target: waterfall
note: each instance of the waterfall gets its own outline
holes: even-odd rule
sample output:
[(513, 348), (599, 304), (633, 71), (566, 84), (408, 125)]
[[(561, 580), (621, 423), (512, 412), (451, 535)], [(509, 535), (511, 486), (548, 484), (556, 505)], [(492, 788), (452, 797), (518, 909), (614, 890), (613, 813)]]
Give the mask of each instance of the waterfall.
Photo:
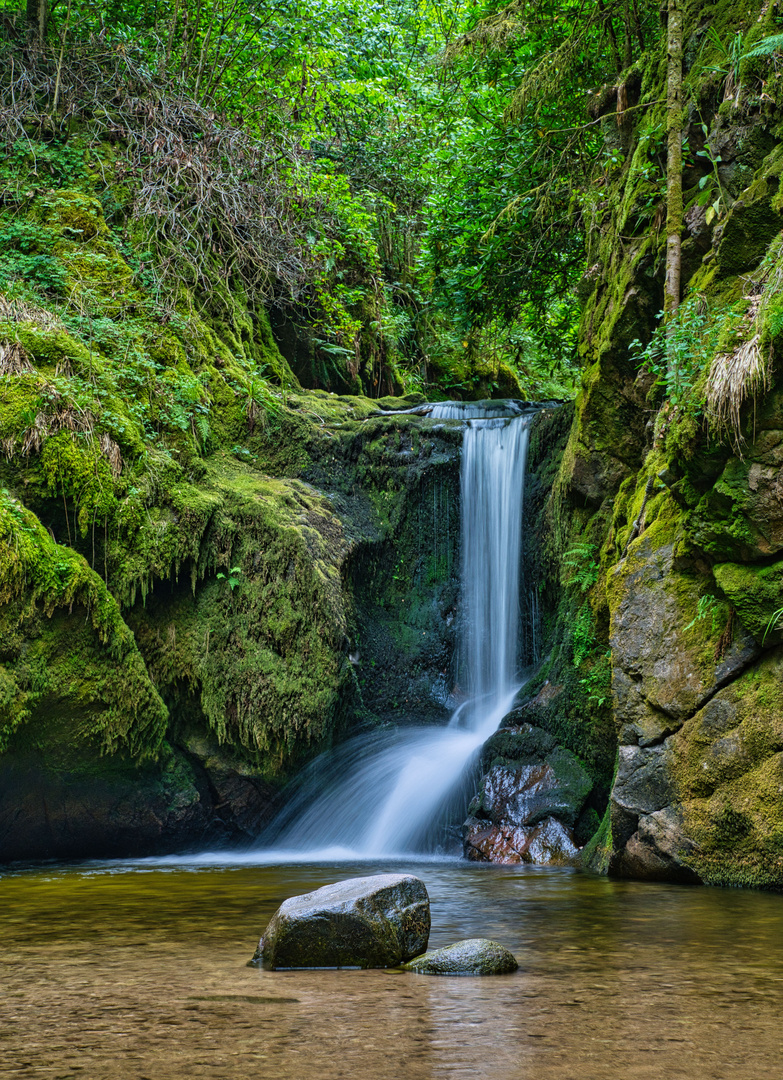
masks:
[(296, 794), (260, 842), (284, 851), (329, 857), (357, 855), (367, 857), (425, 850), (432, 842), (432, 824), (460, 788), (460, 781), (477, 752), (509, 709), (519, 687), (517, 671), (522, 511), (529, 420), (532, 414), (523, 412), (514, 402), (447, 403), (433, 407), (432, 417), (465, 421), (460, 479), (461, 499), (461, 610), (458, 665), (459, 694), (464, 698), (445, 727), (417, 727), (370, 733), (351, 739), (329, 755), (322, 756), (305, 771)]

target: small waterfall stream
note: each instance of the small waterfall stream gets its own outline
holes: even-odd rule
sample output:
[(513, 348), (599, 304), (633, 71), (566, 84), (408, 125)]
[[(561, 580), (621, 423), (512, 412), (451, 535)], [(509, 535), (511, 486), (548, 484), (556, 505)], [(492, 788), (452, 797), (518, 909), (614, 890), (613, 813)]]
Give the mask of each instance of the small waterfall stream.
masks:
[(465, 421), (461, 471), (461, 583), (462, 609), (458, 664), (461, 702), (447, 726), (403, 728), (360, 735), (313, 763), (303, 774), (297, 793), (261, 840), (261, 845), (285, 852), (319, 857), (374, 856), (431, 850), (434, 842), (433, 825), (460, 793), (463, 779), (477, 751), (498, 726), (518, 691), (519, 571), (525, 467), (531, 413), (522, 413), (514, 403), (446, 403), (434, 407), (432, 417)]

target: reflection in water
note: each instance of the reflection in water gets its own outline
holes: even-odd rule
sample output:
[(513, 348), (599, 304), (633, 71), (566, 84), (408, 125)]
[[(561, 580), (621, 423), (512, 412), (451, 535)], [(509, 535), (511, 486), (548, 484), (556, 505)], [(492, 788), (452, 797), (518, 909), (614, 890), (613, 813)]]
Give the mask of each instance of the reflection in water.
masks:
[[(378, 864), (195, 867), (191, 870), (149, 862), (27, 872), (0, 878), (0, 1076), (180, 1079), (290, 1080), (475, 1078), (489, 1080), (654, 1080), (665, 1078), (753, 1080), (779, 1079), (779, 1003), (783, 989), (783, 900), (773, 895), (607, 881), (564, 870), (466, 865), (454, 862), (404, 864)], [(283, 898), (344, 877), (408, 868), (426, 881), (433, 905), (433, 948), (466, 936), (493, 936), (515, 952), (522, 968), (514, 975), (485, 979), (428, 978), (389, 971), (266, 972), (245, 967), (258, 934)]]

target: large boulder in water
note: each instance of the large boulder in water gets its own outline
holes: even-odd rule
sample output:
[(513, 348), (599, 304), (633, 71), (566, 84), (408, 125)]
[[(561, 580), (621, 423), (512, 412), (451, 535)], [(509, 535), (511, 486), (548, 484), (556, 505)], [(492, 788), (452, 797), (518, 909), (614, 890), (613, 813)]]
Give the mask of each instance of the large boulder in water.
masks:
[(449, 946), (425, 954), (404, 965), (407, 970), (418, 974), (437, 975), (487, 975), (512, 973), (517, 970), (518, 964), (514, 956), (503, 946), (496, 942), (486, 939), (478, 938), (459, 941)]
[(424, 883), (414, 876), (385, 874), (347, 880), (286, 900), (270, 920), (251, 962), (266, 969), (342, 967), (377, 968), (394, 967), (426, 951), (430, 928), (429, 898)]

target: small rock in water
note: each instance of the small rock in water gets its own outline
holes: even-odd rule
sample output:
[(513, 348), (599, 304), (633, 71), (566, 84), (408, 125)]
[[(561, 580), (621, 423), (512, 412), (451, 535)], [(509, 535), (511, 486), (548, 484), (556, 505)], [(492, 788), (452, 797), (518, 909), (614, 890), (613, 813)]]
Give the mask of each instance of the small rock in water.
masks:
[(504, 947), (498, 943), (487, 939), (478, 938), (459, 941), (451, 945), (415, 958), (404, 966), (406, 970), (419, 974), (436, 975), (492, 975), (512, 973), (518, 969), (518, 964), (514, 956)]
[(250, 964), (268, 969), (340, 967), (379, 968), (394, 967), (426, 951), (430, 928), (429, 898), (424, 883), (414, 876), (386, 874), (347, 880), (286, 900), (271, 918)]

